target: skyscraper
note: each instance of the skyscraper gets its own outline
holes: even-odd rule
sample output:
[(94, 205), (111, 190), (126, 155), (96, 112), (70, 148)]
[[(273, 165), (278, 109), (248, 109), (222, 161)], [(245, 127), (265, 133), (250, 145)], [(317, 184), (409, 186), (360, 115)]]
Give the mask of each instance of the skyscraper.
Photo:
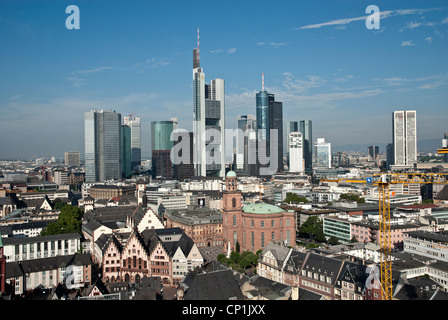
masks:
[(172, 149), (175, 143), (171, 139), (171, 135), (173, 131), (177, 129), (177, 120), (178, 119), (174, 118), (168, 121), (151, 121), (151, 131), (152, 153), (152, 172), (154, 177), (159, 176), (164, 178), (171, 179), (172, 177), (172, 163), (170, 155)]
[(131, 133), (131, 129), (129, 125), (123, 124), (121, 127), (121, 142), (122, 148), (121, 146), (122, 158), (122, 177), (125, 178), (130, 178), (132, 175), (132, 167), (133, 169), (131, 158), (132, 160), (132, 156), (131, 141), (132, 137)]
[[(256, 117), (253, 115), (238, 115), (238, 134), (242, 134), (242, 138), (238, 137), (237, 142), (235, 153), (235, 158), (236, 158), (234, 170), (238, 170), (243, 171), (249, 173), (250, 171), (249, 167), (250, 163), (249, 158), (250, 152), (254, 152), (256, 150), (251, 150), (251, 146), (250, 142), (252, 137), (255, 132), (256, 126)], [(242, 143), (242, 145), (238, 144)]]
[(86, 182), (102, 182), (108, 180), (121, 178), (122, 168), (121, 133), (121, 114), (114, 111), (92, 110), (89, 112), (85, 112), (85, 160)]
[[(193, 132), (178, 131), (174, 131), (173, 135), (174, 145), (173, 150), (171, 154), (172, 161), (174, 165), (174, 178), (180, 181), (184, 181), (185, 179), (189, 179), (194, 176), (193, 151)], [(176, 145), (184, 143), (184, 148), (180, 148), (177, 151)]]
[(68, 151), (70, 152), (65, 152), (65, 165), (68, 166), (75, 166), (79, 167), (80, 165), (80, 152), (78, 151)]
[(303, 140), (303, 149), (304, 155), (303, 155), (305, 162), (305, 172), (308, 174), (312, 173), (313, 165), (313, 150), (312, 127), (312, 121), (310, 120), (303, 120), (299, 122), (299, 130), (302, 134)]
[(133, 117), (133, 115), (128, 115), (130, 116), (124, 117), (124, 125), (130, 126), (130, 133), (131, 141), (130, 139), (131, 147), (131, 163), (132, 169), (141, 164), (141, 121), (139, 117)]
[[(262, 90), (256, 94), (256, 119), (258, 167), (270, 167), (269, 174), (273, 174), (279, 171), (283, 171), (283, 107), (282, 102), (275, 101), (275, 95), (267, 92), (264, 87), (264, 73), (262, 76)], [(271, 163), (271, 159), (277, 161), (275, 164)], [(271, 151), (271, 144), (276, 149)], [(271, 137), (271, 134), (275, 134), (275, 137)], [(271, 140), (271, 138), (276, 140)]]
[(283, 103), (281, 102), (275, 101), (274, 95), (272, 95), (273, 100), (269, 103), (270, 115), (270, 129), (277, 130), (277, 149), (276, 151), (278, 155), (277, 157), (278, 163), (277, 167), (279, 172), (283, 171)]
[(411, 111), (393, 111), (393, 135), (394, 157), (394, 164), (400, 166), (413, 166), (417, 161), (417, 137), (416, 114), (416, 110)]
[(299, 132), (299, 123), (296, 121), (287, 121), (286, 123), (285, 138), (285, 149), (287, 157), (287, 161), (289, 162), (289, 134), (293, 132)]
[(288, 141), (289, 151), (288, 150), (289, 157), (289, 162), (288, 164), (289, 168), (289, 172), (293, 172), (302, 173), (304, 172), (303, 157), (303, 140), (302, 133), (298, 132), (291, 132), (288, 137)]
[(225, 112), (225, 84), (223, 79), (213, 79), (210, 84), (205, 84), (205, 74), (200, 66), (199, 49), (199, 28), (198, 30), (198, 47), (193, 50), (193, 110), (194, 120), (193, 124), (194, 148), (194, 157), (195, 175), (200, 176), (213, 176), (224, 177), (225, 173), (225, 133), (225, 120), (224, 116)]
[(379, 146), (378, 146), (373, 145), (368, 147), (368, 157), (369, 161), (374, 161), (378, 167), (380, 165), (379, 154)]
[[(442, 148), (448, 148), (448, 133), (444, 133), (444, 138), (442, 140)], [(444, 154), (444, 162), (447, 163), (448, 163), (448, 154)]]
[(331, 168), (332, 155), (331, 150), (331, 143), (327, 142), (325, 142), (325, 138), (318, 138), (315, 144), (314, 163), (314, 168)]

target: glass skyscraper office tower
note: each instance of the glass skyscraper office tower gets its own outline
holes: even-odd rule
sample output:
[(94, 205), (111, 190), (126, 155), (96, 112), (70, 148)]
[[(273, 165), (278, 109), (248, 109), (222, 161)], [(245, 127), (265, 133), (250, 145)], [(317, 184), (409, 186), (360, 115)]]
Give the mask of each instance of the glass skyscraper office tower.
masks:
[(299, 130), (302, 134), (303, 144), (303, 156), (305, 163), (305, 173), (309, 174), (312, 173), (313, 169), (313, 150), (312, 127), (312, 121), (310, 120), (303, 120), (299, 122)]
[(152, 121), (151, 124), (152, 160), (152, 173), (154, 177), (160, 176), (161, 177), (170, 179), (173, 175), (173, 167), (171, 159), (171, 151), (174, 145), (174, 141), (171, 141), (171, 135), (173, 131), (177, 129), (178, 125), (177, 119), (174, 118), (169, 121)]
[(121, 178), (122, 174), (121, 132), (121, 114), (114, 111), (92, 110), (89, 112), (85, 112), (85, 160), (86, 182), (102, 182), (108, 180)]
[[(256, 113), (257, 147), (257, 164), (261, 167), (268, 167), (273, 165), (270, 163), (270, 159), (275, 159), (275, 157), (271, 157), (271, 152), (276, 152), (277, 156), (277, 164), (273, 167), (278, 171), (283, 171), (283, 106), (282, 102), (275, 101), (275, 94), (269, 94), (264, 88), (264, 74), (263, 76), (263, 81), (262, 90), (256, 94)], [(276, 141), (272, 141), (272, 145), (276, 149), (271, 151), (271, 137), (271, 130), (277, 130), (277, 137)], [(265, 149), (261, 147), (265, 145)], [(270, 173), (274, 174), (275, 172)]]
[(131, 158), (131, 165), (132, 169), (141, 164), (141, 122), (139, 117), (132, 117), (132, 114), (124, 118), (123, 124), (128, 126), (130, 128)]
[(393, 133), (394, 161), (394, 165), (401, 166), (413, 166), (417, 161), (417, 137), (416, 114), (416, 110), (410, 111), (393, 111)]
[(223, 79), (213, 79), (210, 84), (205, 84), (205, 74), (200, 66), (199, 49), (199, 29), (198, 32), (198, 47), (193, 50), (193, 114), (194, 118), (193, 125), (193, 135), (194, 153), (193, 155), (195, 176), (210, 176), (225, 177), (225, 136), (225, 93), (224, 89), (225, 85)]

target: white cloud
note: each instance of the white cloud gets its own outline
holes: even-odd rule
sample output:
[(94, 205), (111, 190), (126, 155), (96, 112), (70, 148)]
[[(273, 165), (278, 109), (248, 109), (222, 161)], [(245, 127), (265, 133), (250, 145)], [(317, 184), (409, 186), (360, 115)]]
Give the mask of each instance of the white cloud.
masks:
[(268, 45), (274, 47), (278, 47), (285, 46), (288, 44), (284, 42), (272, 42), (268, 43), (264, 42), (258, 42), (257, 45), (259, 46)]
[(430, 43), (431, 44), (433, 40), (432, 37), (426, 37), (425, 40), (429, 42), (427, 43)]
[(440, 80), (442, 81), (438, 81), (431, 83), (424, 84), (419, 87), (421, 89), (427, 90), (430, 89), (435, 89), (443, 85), (446, 85), (447, 83), (447, 82)]
[(229, 48), (228, 50), (227, 48), (227, 53), (230, 54), (232, 54), (236, 52), (238, 50), (235, 48)]
[(101, 72), (101, 71), (113, 69), (112, 67), (97, 67), (97, 68), (85, 70), (76, 71), (71, 74), (87, 74)]
[[(296, 28), (293, 30), (315, 29), (328, 26), (339, 26), (339, 29), (343, 29), (342, 25), (343, 26), (356, 21), (365, 21), (370, 14), (368, 15), (351, 18), (347, 18), (332, 20), (327, 22), (315, 24), (311, 24)], [(384, 19), (389, 17), (405, 15), (420, 14), (430, 11), (435, 10), (440, 10), (435, 8), (433, 9), (410, 9), (398, 10), (380, 11), (380, 19)]]
[(70, 77), (66, 77), (67, 80), (73, 83), (72, 84), (72, 85), (77, 88), (83, 86), (85, 82), (85, 79), (78, 77), (72, 76), (68, 76)]
[(443, 19), (441, 23), (444, 24), (448, 24), (448, 17), (447, 17)]
[(24, 94), (18, 94), (20, 95), (16, 95), (9, 98), (10, 101), (14, 101), (19, 99), (24, 96), (22, 95)]
[(413, 40), (408, 40), (410, 41), (402, 41), (401, 45), (402, 47), (411, 46), (415, 46), (415, 44), (411, 41)]
[(282, 42), (272, 42), (268, 44), (275, 47), (283, 46), (286, 46), (286, 43)]
[(214, 50), (210, 50), (210, 53), (214, 54), (212, 53), (219, 53), (223, 51), (220, 49), (216, 49)]
[(335, 78), (334, 81), (337, 82), (345, 82), (353, 78), (353, 75), (347, 75), (347, 76)]
[(426, 23), (424, 22), (418, 22), (410, 21), (412, 22), (408, 22), (400, 31), (401, 32), (407, 29), (413, 30), (413, 29), (424, 26), (434, 26), (435, 24), (431, 22)]

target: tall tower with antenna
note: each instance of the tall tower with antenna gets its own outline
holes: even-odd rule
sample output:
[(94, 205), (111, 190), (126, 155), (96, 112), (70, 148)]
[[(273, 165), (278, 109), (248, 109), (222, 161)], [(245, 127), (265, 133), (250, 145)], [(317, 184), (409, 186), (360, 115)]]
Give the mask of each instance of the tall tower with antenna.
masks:
[(197, 30), (197, 47), (193, 51), (193, 152), (194, 170), (196, 176), (211, 176), (224, 177), (225, 173), (225, 158), (224, 135), (225, 124), (224, 120), (225, 106), (224, 79), (213, 79), (210, 84), (205, 84), (205, 75), (200, 65), (200, 56), (199, 27)]

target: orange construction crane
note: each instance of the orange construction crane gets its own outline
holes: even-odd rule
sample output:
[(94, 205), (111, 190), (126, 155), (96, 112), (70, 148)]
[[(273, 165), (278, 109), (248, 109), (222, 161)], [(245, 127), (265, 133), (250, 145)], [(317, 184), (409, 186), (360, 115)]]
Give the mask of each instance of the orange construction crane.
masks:
[(377, 185), (379, 190), (379, 213), (380, 235), (381, 278), (382, 294), (382, 300), (392, 300), (393, 295), (392, 278), (391, 252), (392, 248), (390, 222), (390, 198), (389, 185), (392, 184), (448, 184), (448, 173), (388, 173), (386, 174), (375, 174), (364, 179), (352, 179), (320, 180), (326, 182), (334, 182), (359, 183)]

